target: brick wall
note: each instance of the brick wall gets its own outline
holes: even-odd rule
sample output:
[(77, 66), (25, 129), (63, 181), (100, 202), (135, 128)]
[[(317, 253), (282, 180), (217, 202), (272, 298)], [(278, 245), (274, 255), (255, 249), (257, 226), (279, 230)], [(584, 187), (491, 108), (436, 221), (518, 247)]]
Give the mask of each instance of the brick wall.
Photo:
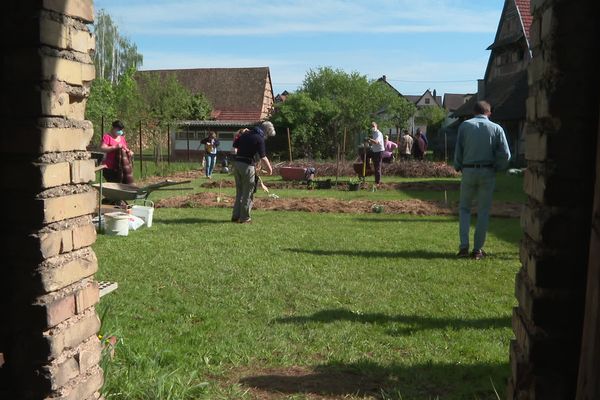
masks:
[(2, 90), (0, 94), (0, 111), (3, 129), (0, 139), (0, 187), (2, 191), (2, 206), (0, 237), (2, 259), (0, 273), (0, 398), (81, 400), (98, 399), (104, 376), (99, 365), (101, 348), (97, 335), (100, 323), (94, 307), (99, 298), (98, 286), (94, 279), (98, 263), (90, 246), (95, 242), (96, 233), (90, 216), (96, 205), (96, 195), (88, 184), (94, 177), (94, 163), (85, 149), (92, 135), (92, 124), (84, 119), (85, 104), (95, 73), (92, 58), (95, 44), (88, 25), (93, 21), (92, 0), (29, 0), (2, 3), (0, 34)]
[(510, 352), (512, 371), (508, 392), (508, 399), (575, 399), (581, 336), (594, 181), (600, 80), (597, 73), (597, 65), (589, 59), (600, 50), (597, 39), (600, 33), (594, 17), (598, 14), (597, 0), (533, 0), (531, 4), (534, 16), (531, 32), (533, 59), (529, 69), (529, 97), (527, 103), (528, 124), (526, 138), (527, 171), (523, 182), (528, 202), (521, 219), (524, 236), (520, 251), (522, 266), (516, 278), (516, 296), (519, 303), (513, 314), (513, 328), (516, 338), (511, 344)]

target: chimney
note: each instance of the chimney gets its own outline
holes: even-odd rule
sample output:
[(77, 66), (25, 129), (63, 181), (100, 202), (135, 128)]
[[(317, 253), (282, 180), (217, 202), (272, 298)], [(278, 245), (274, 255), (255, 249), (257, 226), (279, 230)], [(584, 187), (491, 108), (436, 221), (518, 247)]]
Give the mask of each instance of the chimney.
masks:
[(485, 90), (485, 80), (483, 79), (478, 79), (478, 84), (477, 99), (478, 101), (485, 100), (486, 95)]
[(436, 101), (437, 101), (437, 93), (435, 88), (433, 91), (433, 96)]
[(385, 83), (387, 80), (387, 79), (386, 75), (384, 75), (383, 74), (382, 79)]

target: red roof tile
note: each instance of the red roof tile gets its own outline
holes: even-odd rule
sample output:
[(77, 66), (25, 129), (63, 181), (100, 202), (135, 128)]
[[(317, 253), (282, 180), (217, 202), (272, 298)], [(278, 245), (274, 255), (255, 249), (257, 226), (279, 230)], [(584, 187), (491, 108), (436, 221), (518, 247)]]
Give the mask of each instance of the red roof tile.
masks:
[(251, 111), (229, 110), (213, 110), (212, 116), (215, 120), (220, 121), (257, 121), (261, 120), (261, 111)]
[(530, 4), (530, 0), (514, 0), (519, 12), (527, 40), (529, 38), (530, 29), (533, 18), (531, 14)]

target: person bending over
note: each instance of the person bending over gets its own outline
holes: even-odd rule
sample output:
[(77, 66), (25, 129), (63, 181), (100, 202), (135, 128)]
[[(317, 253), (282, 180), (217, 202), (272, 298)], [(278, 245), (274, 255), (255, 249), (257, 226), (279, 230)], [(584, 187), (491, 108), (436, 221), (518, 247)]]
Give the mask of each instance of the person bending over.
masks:
[(271, 164), (266, 154), (265, 138), (276, 135), (272, 122), (266, 121), (242, 134), (233, 143), (236, 153), (233, 164), (233, 172), (235, 180), (236, 192), (236, 196), (231, 219), (232, 222), (247, 223), (251, 222), (251, 212), (253, 200), (253, 194), (256, 183), (256, 155), (266, 168), (269, 175), (273, 173)]

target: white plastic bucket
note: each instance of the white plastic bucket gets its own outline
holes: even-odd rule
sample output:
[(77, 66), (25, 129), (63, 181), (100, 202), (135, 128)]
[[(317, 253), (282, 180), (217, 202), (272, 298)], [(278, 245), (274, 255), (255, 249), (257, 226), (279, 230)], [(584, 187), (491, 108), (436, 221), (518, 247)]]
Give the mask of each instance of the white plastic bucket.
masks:
[(143, 205), (134, 204), (131, 208), (131, 213), (134, 215), (143, 219), (147, 227), (151, 227), (152, 223), (154, 208), (154, 203), (149, 200), (143, 200)]
[(129, 214), (121, 212), (115, 212), (111, 213), (104, 214), (105, 230), (106, 235), (127, 236), (129, 232)]

